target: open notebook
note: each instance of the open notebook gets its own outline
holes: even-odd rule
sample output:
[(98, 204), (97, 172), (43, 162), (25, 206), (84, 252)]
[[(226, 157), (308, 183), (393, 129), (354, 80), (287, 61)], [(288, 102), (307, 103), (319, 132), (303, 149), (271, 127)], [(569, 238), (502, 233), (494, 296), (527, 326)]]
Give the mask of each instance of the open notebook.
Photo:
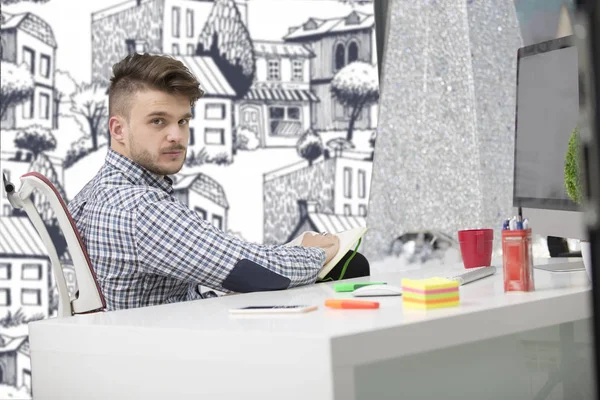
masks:
[[(339, 251), (320, 271), (318, 275), (318, 279), (323, 279), (335, 266), (344, 256), (349, 251), (353, 251), (359, 239), (366, 233), (367, 229), (366, 227), (358, 227), (340, 232), (332, 233), (339, 237), (340, 243)], [(285, 244), (284, 246), (300, 246), (302, 241), (303, 235), (308, 232), (303, 232), (303, 233), (291, 241)], [(314, 234), (318, 232), (308, 231)]]

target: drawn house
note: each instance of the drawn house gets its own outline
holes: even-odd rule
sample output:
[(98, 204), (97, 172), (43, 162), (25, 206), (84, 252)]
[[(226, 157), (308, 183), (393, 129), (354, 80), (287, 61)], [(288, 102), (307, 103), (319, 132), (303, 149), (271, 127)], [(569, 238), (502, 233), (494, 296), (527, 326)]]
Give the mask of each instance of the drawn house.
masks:
[[(343, 18), (325, 19), (311, 18), (302, 25), (289, 28), (288, 34), (282, 39), (289, 43), (301, 43), (309, 46), (317, 57), (311, 58), (311, 89), (321, 101), (317, 104), (313, 104), (313, 127), (317, 130), (342, 130), (347, 128), (350, 117), (350, 110), (346, 107), (341, 106), (333, 97), (330, 91), (331, 82), (337, 72), (350, 63), (357, 60), (375, 65), (377, 61), (374, 15), (353, 11)], [(364, 110), (355, 122), (355, 129), (362, 129), (373, 128), (377, 126), (377, 104)]]
[(30, 99), (21, 104), (9, 107), (2, 121), (2, 128), (7, 129), (16, 129), (37, 124), (49, 129), (56, 127), (54, 107), (54, 89), (56, 52), (57, 44), (51, 26), (39, 17), (29, 12), (20, 14), (10, 14), (3, 11), (0, 20), (0, 58), (18, 65), (26, 64), (33, 77), (34, 89)]
[[(190, 55), (195, 54), (199, 36), (213, 7), (214, 0), (130, 0), (93, 13), (91, 26), (92, 34), (92, 80), (107, 81), (111, 75), (111, 66), (133, 52), (179, 55)], [(247, 22), (247, 7), (246, 0), (236, 0), (236, 5), (245, 23)]]
[(192, 210), (196, 211), (204, 219), (223, 231), (227, 231), (229, 204), (222, 186), (216, 181), (210, 177), (202, 173), (191, 175), (177, 175), (173, 177), (174, 181), (173, 187), (174, 191), (173, 195)]
[(319, 204), (319, 212), (323, 214), (333, 214), (339, 217), (365, 218), (367, 213), (372, 165), (372, 161), (341, 156), (316, 160), (311, 167), (302, 162), (264, 175), (264, 244), (281, 244), (287, 242), (291, 234), (296, 230), (298, 225), (304, 218), (301, 205), (308, 199)]
[(261, 147), (267, 147), (296, 146), (299, 136), (311, 128), (311, 108), (313, 104), (317, 104), (319, 100), (310, 90), (311, 65), (310, 60), (316, 56), (308, 47), (302, 44), (264, 41), (253, 41), (256, 60), (256, 72), (254, 81), (252, 86), (244, 98), (238, 102), (239, 125), (248, 127), (256, 133)]
[(25, 316), (42, 315), (47, 318), (50, 314), (50, 301), (49, 296), (50, 288), (54, 286), (54, 281), (51, 271), (51, 265), (44, 246), (37, 232), (27, 217), (0, 216), (0, 307), (3, 315), (9, 312), (14, 315), (20, 308)]
[(0, 384), (12, 386), (18, 388), (26, 387), (27, 392), (31, 393), (31, 370), (30, 353), (28, 336), (12, 337), (6, 335), (0, 334)]
[(188, 155), (192, 152), (197, 153), (204, 149), (208, 156), (231, 160), (232, 156), (233, 142), (232, 130), (233, 100), (236, 94), (213, 60), (208, 56), (173, 56), (181, 62), (196, 76), (206, 94), (195, 103), (192, 111), (193, 117), (190, 121), (190, 135), (188, 151)]
[(350, 229), (366, 226), (366, 217), (340, 215), (328, 213), (319, 212), (317, 201), (298, 200), (298, 205), (299, 219), (298, 223), (289, 236), (286, 241), (287, 243), (306, 231), (321, 232), (338, 232)]

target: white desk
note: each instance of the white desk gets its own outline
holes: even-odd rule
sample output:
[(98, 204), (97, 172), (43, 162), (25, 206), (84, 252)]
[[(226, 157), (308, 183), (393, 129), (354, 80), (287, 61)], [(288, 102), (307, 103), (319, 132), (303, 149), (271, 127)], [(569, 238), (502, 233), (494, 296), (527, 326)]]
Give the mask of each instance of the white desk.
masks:
[[(30, 334), (34, 396), (35, 400), (58, 399), (302, 399), (355, 399), (442, 398), (513, 399), (533, 398), (545, 381), (542, 358), (559, 349), (557, 365), (573, 359), (580, 346), (588, 353), (591, 341), (588, 331), (570, 323), (591, 318), (590, 285), (585, 272), (559, 273), (535, 271), (537, 291), (530, 293), (503, 293), (501, 267), (497, 275), (460, 287), (461, 307), (426, 311), (404, 310), (401, 297), (378, 298), (380, 310), (336, 310), (323, 307), (324, 299), (351, 295), (334, 292), (330, 283), (284, 291), (228, 296), (191, 302), (35, 322), (30, 324)], [(296, 316), (287, 315), (234, 317), (228, 314), (228, 308), (271, 304), (319, 304), (318, 311)], [(591, 361), (576, 362), (584, 371), (574, 371), (564, 387), (565, 392), (581, 389), (587, 399)], [(430, 276), (431, 269), (399, 273), (374, 275), (370, 280), (400, 285), (401, 276), (414, 277)], [(562, 398), (560, 386), (546, 398)]]

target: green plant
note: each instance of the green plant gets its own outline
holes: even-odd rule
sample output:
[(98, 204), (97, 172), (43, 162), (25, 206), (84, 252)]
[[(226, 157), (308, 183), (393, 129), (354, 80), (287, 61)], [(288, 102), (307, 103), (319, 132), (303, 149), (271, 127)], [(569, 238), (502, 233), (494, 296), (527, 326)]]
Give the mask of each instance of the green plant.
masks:
[(568, 195), (575, 203), (580, 204), (583, 196), (581, 180), (580, 162), (579, 147), (580, 149), (579, 134), (579, 128), (577, 125), (573, 131), (569, 140), (567, 153), (565, 159), (564, 177), (566, 190)]

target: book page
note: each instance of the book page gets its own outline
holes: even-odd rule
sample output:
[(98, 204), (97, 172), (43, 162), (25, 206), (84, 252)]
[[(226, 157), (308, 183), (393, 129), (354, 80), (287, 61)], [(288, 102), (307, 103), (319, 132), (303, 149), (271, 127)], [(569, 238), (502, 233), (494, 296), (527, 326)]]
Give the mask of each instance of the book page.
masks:
[[(322, 279), (340, 261), (348, 251), (353, 251), (356, 244), (361, 237), (366, 233), (367, 229), (366, 227), (358, 227), (355, 228), (331, 234), (333, 234), (339, 237), (340, 243), (338, 252), (321, 270), (318, 276)], [(316, 232), (306, 231), (301, 234), (288, 243), (284, 244), (284, 246), (301, 246), (302, 240), (305, 233), (317, 234)]]

